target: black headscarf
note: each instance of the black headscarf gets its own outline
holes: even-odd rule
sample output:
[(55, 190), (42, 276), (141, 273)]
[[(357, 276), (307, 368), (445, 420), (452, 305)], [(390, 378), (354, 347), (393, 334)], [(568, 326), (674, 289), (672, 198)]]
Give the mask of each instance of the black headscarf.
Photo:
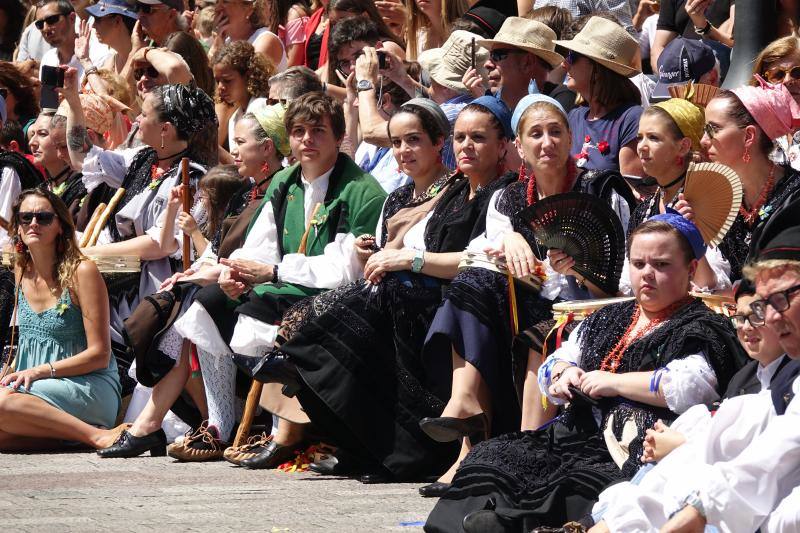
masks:
[(189, 139), (195, 134), (212, 125), (217, 125), (217, 117), (212, 99), (201, 89), (180, 84), (158, 86), (156, 93), (162, 101), (161, 113), (164, 120), (173, 124), (182, 138)]

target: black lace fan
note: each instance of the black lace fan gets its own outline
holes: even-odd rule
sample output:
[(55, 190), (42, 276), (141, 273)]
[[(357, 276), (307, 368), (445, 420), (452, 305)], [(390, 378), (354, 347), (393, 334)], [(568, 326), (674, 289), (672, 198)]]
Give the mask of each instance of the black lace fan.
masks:
[(586, 193), (570, 192), (548, 197), (536, 202), (521, 213), (522, 218), (530, 224), (533, 230), (538, 244), (548, 248), (560, 249), (575, 260), (574, 270), (583, 277), (607, 293), (613, 294), (617, 292), (625, 254), (625, 238), (622, 226), (617, 215), (602, 199)]

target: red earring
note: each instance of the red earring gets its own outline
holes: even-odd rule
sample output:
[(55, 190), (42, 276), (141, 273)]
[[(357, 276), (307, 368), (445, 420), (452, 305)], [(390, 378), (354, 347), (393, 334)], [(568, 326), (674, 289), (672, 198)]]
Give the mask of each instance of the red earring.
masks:
[(751, 156), (749, 152), (749, 148), (747, 147), (745, 147), (745, 151), (742, 158), (743, 162), (748, 163), (751, 161)]
[(22, 240), (18, 238), (15, 243), (15, 249), (16, 253), (22, 255), (26, 253), (27, 251), (27, 247), (23, 241)]
[(266, 176), (269, 174), (270, 168), (268, 162), (266, 162), (262, 164), (261, 169), (262, 173)]
[(520, 167), (518, 173), (518, 180), (522, 182), (526, 180), (527, 178), (526, 170), (524, 162), (520, 164)]
[(684, 156), (680, 156), (680, 155), (676, 157), (675, 161), (677, 166), (680, 167), (684, 166), (685, 162)]

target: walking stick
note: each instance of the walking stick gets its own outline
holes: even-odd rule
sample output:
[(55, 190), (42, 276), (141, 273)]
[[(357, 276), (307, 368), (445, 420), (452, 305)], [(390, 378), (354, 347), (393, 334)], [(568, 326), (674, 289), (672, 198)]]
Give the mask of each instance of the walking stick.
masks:
[[(249, 434), (250, 429), (261, 394), (263, 386), (263, 383), (254, 379), (251, 386), (245, 405), (245, 408), (232, 446), (241, 446), (247, 438)], [(308, 237), (312, 226), (318, 212), (322, 206), (322, 203), (317, 203), (314, 208), (308, 224), (302, 237), (297, 253), (301, 254), (305, 254)]]
[[(182, 193), (182, 207), (184, 212), (190, 212), (192, 206), (192, 202), (190, 186), (189, 163), (189, 158), (185, 157), (181, 159), (181, 182), (183, 186)], [(196, 349), (189, 339), (184, 339), (184, 344), (181, 354), (190, 353), (190, 359), (191, 377), (199, 377), (201, 371), (198, 357)], [(183, 270), (185, 271), (189, 269), (191, 265), (191, 237), (184, 232), (182, 244), (182, 254)]]

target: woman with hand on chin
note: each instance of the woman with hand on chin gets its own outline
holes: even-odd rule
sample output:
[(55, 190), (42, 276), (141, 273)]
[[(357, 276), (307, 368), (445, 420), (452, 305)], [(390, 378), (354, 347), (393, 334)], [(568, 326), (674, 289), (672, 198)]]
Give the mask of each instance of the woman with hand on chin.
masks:
[(56, 195), (43, 189), (24, 190), (14, 205), (12, 228), (16, 244), (14, 275), (17, 283), (19, 336), (14, 371), (0, 379), (0, 451), (55, 449), (63, 446), (63, 441), (75, 441), (97, 448), (109, 445), (119, 432), (102, 430), (114, 425), (121, 402), (121, 388), (108, 334), (109, 310), (107, 290), (96, 266), (81, 254), (74, 236), (74, 228), (66, 207)]
[(636, 301), (607, 305), (581, 322), (565, 343), (545, 360), (538, 372), (539, 385), (550, 403), (570, 404), (555, 422), (541, 429), (504, 435), (476, 445), (462, 462), (449, 489), (431, 513), (424, 529), (429, 532), (454, 531), (460, 523), (466, 533), (530, 530), (538, 526), (559, 526), (587, 515), (601, 490), (613, 482), (629, 478), (639, 469), (644, 433), (658, 419), (671, 420), (695, 404), (716, 400), (736, 369), (728, 353), (728, 343), (735, 343), (731, 322), (688, 295), (690, 280), (706, 248), (696, 227), (678, 214), (669, 214), (656, 216), (633, 231), (628, 241), (631, 277)]
[(287, 55), (283, 43), (278, 36), (265, 27), (263, 19), (266, 13), (266, 0), (242, 0), (234, 2), (218, 2), (215, 6), (215, 23), (216, 33), (208, 54), (210, 58), (214, 58), (216, 54), (227, 42), (238, 41), (246, 41), (254, 47), (256, 53), (260, 54), (270, 61), (277, 73), (286, 69), (288, 65)]
[[(637, 150), (645, 172), (656, 180), (658, 187), (655, 193), (638, 206), (631, 217), (629, 231), (654, 215), (665, 213), (667, 208), (674, 209), (691, 221), (695, 213), (682, 194), (685, 183), (686, 172), (693, 158), (693, 151), (699, 151), (703, 128), (703, 112), (699, 107), (684, 99), (674, 98), (654, 105), (642, 112), (639, 128)], [(709, 248), (699, 263), (692, 282), (696, 287), (714, 290), (720, 290), (730, 287), (730, 266), (717, 248)], [(626, 294), (630, 293), (629, 277), (624, 267), (621, 279), (621, 291)]]

